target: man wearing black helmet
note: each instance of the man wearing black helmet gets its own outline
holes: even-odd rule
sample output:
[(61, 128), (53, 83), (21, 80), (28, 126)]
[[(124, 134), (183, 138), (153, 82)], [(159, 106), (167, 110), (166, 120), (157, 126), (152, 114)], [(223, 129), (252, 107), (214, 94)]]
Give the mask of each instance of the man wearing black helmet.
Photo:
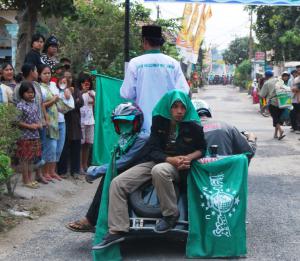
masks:
[(180, 66), (179, 62), (172, 58), (161, 53), (160, 49), (164, 42), (162, 35), (162, 31), (160, 26), (152, 25), (142, 26), (142, 45), (145, 52), (144, 54), (133, 59), (129, 62), (124, 81), (120, 91), (121, 96), (126, 99), (131, 99), (135, 101), (137, 105), (141, 108), (144, 114), (144, 120), (143, 129), (150, 134), (150, 129), (152, 121), (152, 110), (159, 99), (167, 92), (173, 89), (180, 89), (188, 94), (189, 92), (189, 87)]

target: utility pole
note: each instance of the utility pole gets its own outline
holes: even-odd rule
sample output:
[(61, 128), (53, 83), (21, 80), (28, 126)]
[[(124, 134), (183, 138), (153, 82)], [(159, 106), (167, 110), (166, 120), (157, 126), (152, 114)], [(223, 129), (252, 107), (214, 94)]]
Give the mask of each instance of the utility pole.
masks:
[(157, 21), (160, 17), (160, 6), (158, 5), (156, 6), (157, 12)]
[(125, 31), (124, 40), (124, 53), (125, 69), (126, 71), (126, 63), (130, 62), (129, 61), (129, 43), (130, 19), (130, 0), (125, 0), (125, 18), (124, 33)]
[(253, 57), (253, 38), (252, 34), (253, 18), (253, 10), (251, 7), (250, 14), (250, 25), (249, 40), (249, 50), (248, 55), (250, 62)]

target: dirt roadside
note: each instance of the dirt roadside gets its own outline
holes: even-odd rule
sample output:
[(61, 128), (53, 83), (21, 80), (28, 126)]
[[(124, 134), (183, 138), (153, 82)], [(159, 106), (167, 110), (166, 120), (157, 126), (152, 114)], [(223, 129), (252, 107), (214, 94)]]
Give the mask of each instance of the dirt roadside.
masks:
[(6, 229), (0, 233), (0, 243), (1, 247), (0, 260), (6, 256), (6, 254), (12, 251), (20, 245), (31, 238), (34, 234), (38, 232), (59, 216), (65, 216), (73, 207), (75, 208), (78, 204), (85, 205), (87, 210), (96, 190), (98, 184), (97, 180), (94, 184), (89, 184), (82, 180), (75, 180), (72, 178), (69, 179), (52, 183), (45, 185), (40, 185), (40, 188), (35, 190), (24, 187), (19, 182), (15, 191), (16, 197), (10, 198), (7, 196), (2, 197), (0, 201), (0, 209), (1, 213), (4, 213), (3, 209), (13, 209), (19, 211), (29, 211), (31, 218), (17, 217), (11, 217), (6, 214), (4, 218), (6, 222)]

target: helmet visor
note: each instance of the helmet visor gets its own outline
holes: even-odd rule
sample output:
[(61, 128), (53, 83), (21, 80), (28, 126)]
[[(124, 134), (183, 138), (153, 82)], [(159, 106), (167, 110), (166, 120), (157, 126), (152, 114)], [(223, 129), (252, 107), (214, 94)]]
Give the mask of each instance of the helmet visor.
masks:
[(135, 119), (135, 115), (119, 115), (117, 116), (113, 116), (113, 120), (122, 120), (133, 121)]

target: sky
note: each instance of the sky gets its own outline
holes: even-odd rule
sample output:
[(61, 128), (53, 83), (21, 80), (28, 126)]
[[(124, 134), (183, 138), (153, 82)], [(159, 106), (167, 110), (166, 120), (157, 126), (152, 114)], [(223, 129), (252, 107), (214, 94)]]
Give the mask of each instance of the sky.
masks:
[[(247, 12), (243, 10), (245, 6), (238, 4), (211, 4), (212, 10), (212, 17), (208, 20), (207, 24), (205, 37), (204, 44), (207, 46), (211, 45), (217, 47), (219, 50), (226, 49), (231, 41), (238, 37), (249, 36), (250, 21), (249, 16)], [(163, 3), (159, 3), (161, 14), (160, 12), (160, 17), (165, 19), (169, 18), (173, 18), (182, 17), (184, 5), (184, 3)], [(145, 2), (142, 0), (138, 1), (146, 7), (152, 9), (151, 18), (156, 19), (157, 11), (156, 7), (158, 3), (150, 2)]]

